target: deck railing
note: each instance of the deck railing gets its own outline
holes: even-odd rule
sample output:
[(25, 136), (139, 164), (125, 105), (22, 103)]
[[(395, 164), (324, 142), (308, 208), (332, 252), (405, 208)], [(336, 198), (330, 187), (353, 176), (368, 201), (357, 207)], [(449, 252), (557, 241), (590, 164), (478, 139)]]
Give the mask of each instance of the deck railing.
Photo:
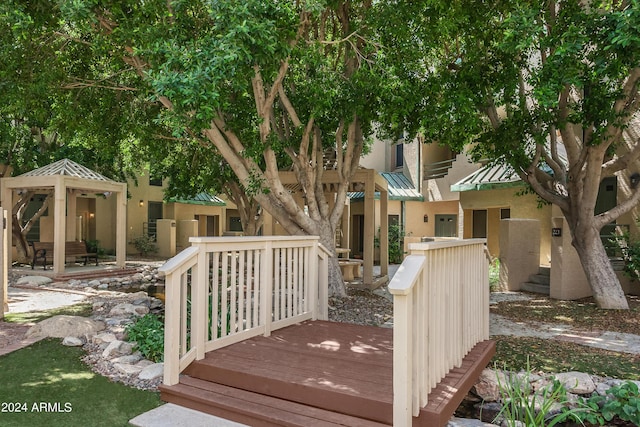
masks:
[(489, 338), (489, 304), (488, 261), (485, 255), (484, 239), (452, 240), (410, 244), (410, 252), (388, 285), (394, 299), (394, 343), (393, 380), (394, 384), (393, 425), (397, 427), (411, 426), (413, 416), (418, 416), (420, 409), (428, 403), (427, 395), (446, 375), (450, 369), (460, 366), (464, 357), (476, 344)]
[(267, 336), (274, 330), (306, 320), (327, 319), (328, 260), (331, 255), (315, 236), (270, 236), (266, 237), (207, 237), (191, 238), (192, 245), (169, 260), (158, 270), (165, 275), (165, 323), (164, 384), (169, 385), (177, 384), (179, 375), (192, 361), (202, 359), (207, 352), (259, 335)]

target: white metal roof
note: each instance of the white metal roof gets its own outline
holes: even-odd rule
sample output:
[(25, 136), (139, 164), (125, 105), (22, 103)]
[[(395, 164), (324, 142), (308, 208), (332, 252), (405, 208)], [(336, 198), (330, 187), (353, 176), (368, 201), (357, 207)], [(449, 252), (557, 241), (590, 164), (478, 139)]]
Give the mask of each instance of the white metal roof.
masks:
[(48, 176), (63, 175), (98, 181), (112, 182), (114, 181), (88, 168), (68, 159), (63, 159), (48, 165), (20, 175), (20, 177), (33, 176)]

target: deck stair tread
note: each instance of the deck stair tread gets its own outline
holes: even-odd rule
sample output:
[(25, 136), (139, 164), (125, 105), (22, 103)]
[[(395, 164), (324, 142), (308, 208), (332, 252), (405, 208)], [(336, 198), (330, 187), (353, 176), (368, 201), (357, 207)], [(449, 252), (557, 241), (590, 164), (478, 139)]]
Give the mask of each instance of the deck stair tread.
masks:
[(252, 426), (287, 426), (332, 427), (342, 426), (363, 427), (380, 427), (389, 425), (370, 420), (364, 419), (269, 396), (262, 394), (214, 383), (187, 376), (183, 376), (179, 385), (171, 387), (168, 391), (163, 389), (163, 397), (175, 403)]
[[(393, 333), (391, 329), (331, 322), (313, 321), (274, 331), (270, 337), (256, 337), (206, 354), (204, 359), (194, 362), (182, 373), (179, 385), (160, 388), (164, 400), (209, 413), (241, 422), (243, 416), (214, 402), (226, 395), (219, 390), (233, 391), (234, 400), (244, 391), (257, 401), (265, 399), (281, 411), (290, 410), (289, 405), (361, 419), (374, 423), (365, 425), (390, 425), (392, 421), (392, 349)], [(429, 396), (429, 403), (422, 411), (421, 417), (413, 421), (416, 426), (444, 426), (489, 361), (495, 351), (495, 344), (491, 341), (482, 341), (465, 358), (461, 367), (452, 369)], [(194, 380), (213, 402), (190, 402)], [(312, 425), (305, 421), (298, 424), (263, 424), (268, 425)], [(215, 391), (202, 383), (214, 384)], [(251, 425), (263, 425), (252, 419)]]

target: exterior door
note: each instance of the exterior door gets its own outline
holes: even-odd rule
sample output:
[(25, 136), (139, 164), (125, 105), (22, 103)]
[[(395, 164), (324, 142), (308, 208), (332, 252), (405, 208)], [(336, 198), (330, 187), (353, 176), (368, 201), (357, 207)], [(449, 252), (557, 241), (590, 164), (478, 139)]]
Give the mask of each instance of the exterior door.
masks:
[(487, 238), (487, 210), (473, 210), (473, 221), (472, 238)]
[(163, 218), (163, 203), (150, 201), (148, 204), (148, 218), (147, 235), (151, 237), (155, 240), (157, 237), (157, 220)]
[(445, 214), (435, 214), (435, 237), (457, 237), (458, 233), (457, 224), (457, 215)]

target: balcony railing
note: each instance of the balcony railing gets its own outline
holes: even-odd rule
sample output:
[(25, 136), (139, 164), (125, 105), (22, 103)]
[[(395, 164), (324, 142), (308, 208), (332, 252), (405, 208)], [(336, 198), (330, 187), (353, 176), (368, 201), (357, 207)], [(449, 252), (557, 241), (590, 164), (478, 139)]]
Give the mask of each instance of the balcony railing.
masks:
[(446, 176), (449, 170), (452, 166), (456, 159), (455, 158), (447, 160), (425, 164), (424, 169), (424, 180), (433, 179), (437, 179)]

